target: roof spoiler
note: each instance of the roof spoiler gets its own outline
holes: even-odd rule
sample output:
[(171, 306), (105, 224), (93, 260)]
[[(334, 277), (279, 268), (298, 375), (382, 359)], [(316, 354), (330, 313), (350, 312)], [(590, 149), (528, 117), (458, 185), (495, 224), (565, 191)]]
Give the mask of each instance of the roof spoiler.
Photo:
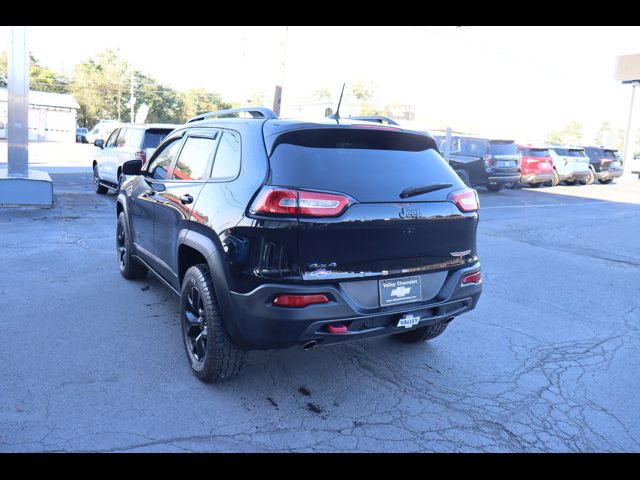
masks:
[(264, 107), (238, 107), (240, 108), (235, 108), (206, 113), (195, 116), (187, 120), (187, 123), (203, 120), (207, 118), (228, 116), (236, 113), (247, 112), (254, 118), (259, 119), (276, 119), (279, 117), (272, 110)]

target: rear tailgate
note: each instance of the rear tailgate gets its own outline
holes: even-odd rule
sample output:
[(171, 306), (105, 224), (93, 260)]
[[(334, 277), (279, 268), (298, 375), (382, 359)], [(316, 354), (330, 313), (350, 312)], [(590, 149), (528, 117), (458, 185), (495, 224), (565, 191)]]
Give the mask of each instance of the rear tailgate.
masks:
[[(456, 174), (436, 151), (434, 141), (428, 136), (395, 131), (341, 127), (289, 132), (281, 135), (270, 158), (271, 168), (270, 184), (308, 191), (336, 193), (351, 198), (348, 209), (336, 217), (299, 216), (299, 262), (304, 280), (346, 279), (382, 275), (405, 274), (458, 268), (474, 260), (476, 252), (475, 239), (478, 216), (476, 212), (463, 214), (451, 200), (451, 193), (466, 188)], [(408, 188), (435, 184), (451, 186), (402, 199), (399, 193)]]

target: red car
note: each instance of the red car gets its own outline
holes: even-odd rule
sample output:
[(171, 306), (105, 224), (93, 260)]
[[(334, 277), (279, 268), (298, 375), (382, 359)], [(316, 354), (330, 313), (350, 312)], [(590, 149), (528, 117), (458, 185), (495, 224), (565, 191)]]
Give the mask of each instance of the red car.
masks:
[(529, 184), (532, 187), (538, 187), (553, 180), (553, 165), (552, 160), (547, 149), (543, 147), (538, 147), (530, 145), (518, 145), (518, 150), (521, 155), (521, 177), (520, 182)]

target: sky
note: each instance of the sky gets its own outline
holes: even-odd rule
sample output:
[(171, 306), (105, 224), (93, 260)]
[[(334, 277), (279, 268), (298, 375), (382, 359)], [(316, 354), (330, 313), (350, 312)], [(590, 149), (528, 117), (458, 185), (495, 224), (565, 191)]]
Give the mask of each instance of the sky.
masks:
[[(136, 68), (177, 89), (201, 87), (219, 92), (226, 99), (243, 103), (256, 92), (264, 92), (267, 106), (271, 103), (275, 84), (283, 82), (283, 115), (292, 105), (304, 102), (314, 90), (325, 88), (333, 92), (336, 102), (343, 82), (350, 84), (361, 81), (374, 86), (377, 104), (399, 103), (415, 105), (416, 127), (430, 129), (449, 127), (455, 129), (534, 142), (543, 140), (549, 131), (561, 128), (571, 119), (583, 124), (586, 140), (590, 139), (605, 120), (615, 127), (626, 128), (632, 88), (613, 79), (617, 55), (640, 53), (640, 27), (352, 27), (28, 27), (29, 48), (44, 65), (71, 73), (75, 64), (90, 57), (103, 48), (114, 48)], [(0, 49), (7, 49), (8, 27), (0, 27)]]

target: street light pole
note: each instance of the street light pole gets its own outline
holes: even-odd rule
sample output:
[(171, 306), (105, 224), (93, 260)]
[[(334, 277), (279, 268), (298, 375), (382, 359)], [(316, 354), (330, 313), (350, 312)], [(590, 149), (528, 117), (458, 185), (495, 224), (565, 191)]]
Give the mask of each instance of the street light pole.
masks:
[(631, 100), (628, 119), (625, 138), (623, 153), (624, 162), (623, 167), (623, 171), (626, 170), (626, 165), (628, 164), (629, 156), (628, 146), (629, 144), (629, 139), (632, 134), (631, 129), (633, 110), (634, 107), (635, 91), (636, 86), (640, 85), (640, 81), (633, 81), (629, 82), (622, 82), (625, 83), (629, 83), (632, 85), (632, 89)]
[(8, 58), (8, 135), (8, 175), (28, 177), (28, 107), (29, 77), (28, 56), (26, 44), (26, 26), (12, 26), (10, 46)]

